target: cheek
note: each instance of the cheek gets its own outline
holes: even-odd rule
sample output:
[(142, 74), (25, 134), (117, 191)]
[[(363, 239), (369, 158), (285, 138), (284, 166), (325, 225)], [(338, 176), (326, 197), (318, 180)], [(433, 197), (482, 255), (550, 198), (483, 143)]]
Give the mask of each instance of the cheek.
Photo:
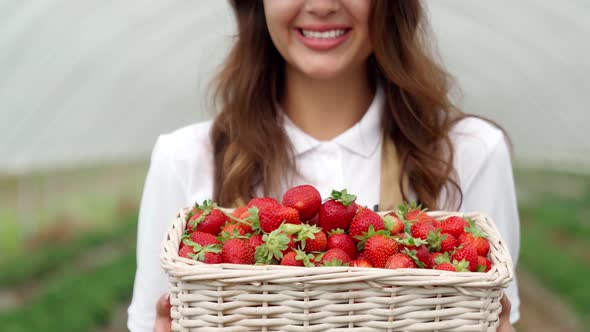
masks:
[(278, 50), (284, 55), (284, 50), (289, 44), (289, 36), (291, 25), (298, 14), (301, 0), (265, 0), (264, 3), (265, 17), (267, 22), (267, 26), (273, 42)]

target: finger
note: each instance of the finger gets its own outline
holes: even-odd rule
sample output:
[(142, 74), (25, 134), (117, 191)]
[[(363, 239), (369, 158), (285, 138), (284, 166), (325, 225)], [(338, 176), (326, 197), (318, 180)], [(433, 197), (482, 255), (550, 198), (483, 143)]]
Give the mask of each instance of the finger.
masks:
[(170, 317), (170, 310), (171, 308), (169, 295), (165, 294), (158, 299), (156, 306), (156, 312), (158, 317)]
[(507, 296), (504, 295), (501, 299), (500, 302), (502, 309), (501, 315), (509, 315), (511, 310), (511, 304)]

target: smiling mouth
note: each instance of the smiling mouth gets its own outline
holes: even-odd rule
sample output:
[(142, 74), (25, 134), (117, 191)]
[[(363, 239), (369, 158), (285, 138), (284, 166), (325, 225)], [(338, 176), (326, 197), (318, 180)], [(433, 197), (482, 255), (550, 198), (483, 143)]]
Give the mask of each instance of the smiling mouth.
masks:
[(348, 33), (352, 29), (336, 29), (321, 31), (314, 30), (310, 30), (299, 28), (299, 31), (301, 35), (307, 38), (316, 39), (335, 39), (339, 38)]

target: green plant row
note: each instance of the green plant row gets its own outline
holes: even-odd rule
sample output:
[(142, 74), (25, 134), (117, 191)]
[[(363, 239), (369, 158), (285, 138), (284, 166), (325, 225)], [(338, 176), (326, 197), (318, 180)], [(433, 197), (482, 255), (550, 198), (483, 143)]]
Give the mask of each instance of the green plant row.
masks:
[(6, 313), (0, 313), (0, 325), (3, 331), (19, 332), (42, 331), (47, 332), (90, 331), (107, 323), (113, 311), (117, 306), (130, 298), (133, 284), (133, 277), (135, 270), (135, 251), (131, 248), (123, 255), (118, 257), (110, 263), (91, 270), (82, 272), (73, 270), (62, 278), (52, 282), (39, 296), (22, 308)]
[(114, 227), (104, 230), (84, 233), (66, 242), (55, 244), (47, 244), (40, 249), (20, 253), (4, 259), (0, 263), (0, 288), (8, 288), (23, 285), (32, 280), (41, 278), (44, 274), (59, 270), (66, 266), (70, 265), (78, 256), (91, 249), (106, 243), (121, 241), (135, 241), (136, 221), (136, 215), (131, 215), (121, 219), (121, 222)]
[[(582, 318), (585, 324), (590, 324), (590, 287), (587, 282), (590, 274), (590, 266), (587, 253), (590, 249), (590, 242), (582, 243), (575, 241), (566, 246), (555, 241), (555, 229), (548, 227), (544, 218), (536, 217), (523, 231), (521, 246), (520, 264), (522, 264), (550, 289), (572, 305), (578, 316)], [(545, 218), (552, 218), (550, 213)]]

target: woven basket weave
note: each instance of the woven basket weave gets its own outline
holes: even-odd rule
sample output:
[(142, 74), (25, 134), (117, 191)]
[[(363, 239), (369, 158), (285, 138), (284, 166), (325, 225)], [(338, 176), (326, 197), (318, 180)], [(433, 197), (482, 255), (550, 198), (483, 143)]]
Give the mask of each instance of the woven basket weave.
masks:
[(161, 262), (170, 279), (172, 331), (312, 331), (331, 332), (356, 331), (495, 331), (498, 325), (502, 290), (513, 278), (510, 256), (491, 219), (480, 213), (461, 214), (444, 212), (429, 212), (431, 216), (441, 221), (451, 215), (465, 216), (473, 219), (478, 227), (489, 235), (492, 269), (486, 273), (463, 273), (423, 269), (405, 269), (393, 270), (373, 268), (341, 267), (313, 267), (257, 266), (230, 264), (211, 265), (179, 257), (178, 249), (185, 226), (186, 210), (181, 210), (162, 242)]

